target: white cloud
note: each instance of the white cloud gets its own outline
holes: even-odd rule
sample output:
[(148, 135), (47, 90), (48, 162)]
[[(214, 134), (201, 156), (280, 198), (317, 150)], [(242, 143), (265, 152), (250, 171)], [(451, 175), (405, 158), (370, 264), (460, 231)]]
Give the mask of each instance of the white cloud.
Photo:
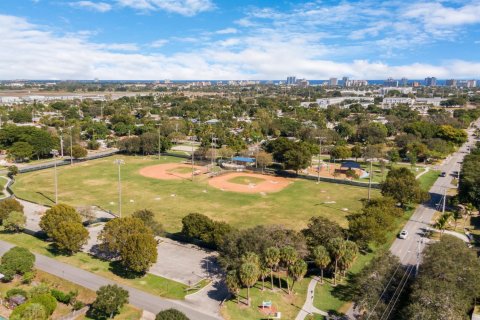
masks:
[(109, 4), (104, 2), (81, 1), (76, 1), (78, 2), (69, 2), (72, 7), (80, 8), (84, 8), (100, 12), (106, 12), (110, 11), (113, 7)]
[(169, 42), (169, 40), (163, 39), (160, 39), (156, 40), (150, 43), (150, 47), (157, 48), (158, 48), (162, 47)]
[(235, 28), (224, 28), (226, 29), (222, 29), (215, 32), (217, 34), (235, 34), (239, 31)]
[(431, 3), (422, 3), (413, 5), (407, 8), (403, 17), (419, 19), (428, 26), (442, 27), (443, 28), (447, 27), (478, 23), (480, 22), (480, 4), (479, 2), (468, 4), (458, 8), (444, 6), (442, 3), (436, 2)]
[[(359, 79), (381, 79), (390, 76), (399, 78), (404, 76), (412, 79), (433, 76), (440, 78), (476, 78), (480, 73), (480, 62), (456, 60), (442, 62), (436, 65), (415, 63), (402, 65), (390, 65), (383, 61), (375, 61), (363, 59), (353, 59), (348, 62), (335, 62), (330, 59), (346, 52), (351, 55), (366, 49), (362, 46), (344, 45), (340, 47), (322, 44), (322, 40), (330, 35), (318, 32), (302, 32), (295, 29), (284, 28), (282, 23), (277, 27), (261, 27), (242, 35), (215, 42), (203, 41), (201, 36), (197, 37), (162, 39), (150, 43), (151, 47), (164, 45), (168, 41), (192, 42), (188, 49), (172, 54), (150, 53), (142, 53), (137, 44), (127, 43), (110, 44), (93, 42), (87, 33), (57, 34), (42, 26), (32, 24), (27, 19), (0, 14), (0, 79), (93, 79), (97, 77), (103, 79), (282, 79), (289, 74), (296, 74), (311, 79), (324, 79), (334, 76), (348, 76)], [(404, 40), (400, 37), (381, 38), (375, 46), (405, 46), (401, 41), (412, 41), (406, 35)], [(421, 41), (421, 30), (414, 41)]]
[(193, 16), (199, 13), (206, 11), (212, 10), (215, 6), (211, 0), (116, 0), (122, 6), (144, 11), (154, 11), (161, 10), (169, 12), (175, 13), (186, 16)]

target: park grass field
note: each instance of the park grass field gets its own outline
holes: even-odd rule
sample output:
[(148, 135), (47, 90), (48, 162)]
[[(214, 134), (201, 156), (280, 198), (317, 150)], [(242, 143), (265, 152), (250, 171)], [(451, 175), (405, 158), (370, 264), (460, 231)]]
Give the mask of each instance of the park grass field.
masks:
[[(367, 189), (345, 185), (328, 183), (317, 184), (312, 181), (297, 179), (282, 191), (265, 195), (240, 193), (223, 191), (209, 186), (205, 175), (195, 177), (194, 183), (188, 179), (174, 180), (162, 180), (141, 176), (138, 171), (143, 167), (166, 163), (179, 163), (183, 159), (172, 157), (162, 157), (159, 161), (156, 157), (116, 156), (81, 163), (70, 166), (58, 167), (58, 197), (60, 202), (76, 206), (94, 205), (118, 213), (118, 167), (113, 163), (114, 159), (121, 158), (126, 162), (121, 168), (123, 197), (122, 206), (122, 214), (129, 215), (136, 210), (147, 208), (155, 211), (157, 220), (163, 223), (168, 232), (176, 232), (180, 230), (182, 217), (193, 212), (205, 214), (213, 219), (227, 222), (237, 227), (250, 227), (263, 224), (281, 224), (298, 230), (305, 227), (310, 217), (320, 215), (337, 222), (343, 226), (347, 225), (346, 215), (361, 209), (361, 199), (367, 197)], [(17, 197), (52, 206), (54, 197), (54, 168), (18, 175), (12, 188)], [(375, 189), (374, 196), (379, 193)]]

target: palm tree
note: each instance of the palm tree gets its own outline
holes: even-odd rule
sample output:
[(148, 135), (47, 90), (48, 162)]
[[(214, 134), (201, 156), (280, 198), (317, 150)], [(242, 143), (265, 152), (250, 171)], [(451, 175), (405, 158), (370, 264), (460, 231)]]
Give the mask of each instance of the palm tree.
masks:
[(334, 286), (336, 286), (337, 282), (337, 277), (338, 261), (344, 256), (346, 251), (346, 247), (345, 240), (341, 238), (337, 237), (332, 239), (328, 242), (328, 249), (329, 251), (331, 256), (335, 262), (334, 269)]
[(260, 265), (259, 261), (260, 261), (259, 257), (256, 253), (252, 252), (246, 252), (246, 253), (242, 255), (241, 260), (244, 263), (248, 262), (256, 264), (258, 266)]
[(328, 252), (324, 246), (319, 245), (313, 249), (313, 253), (314, 261), (317, 267), (320, 268), (321, 272), (321, 284), (323, 284), (324, 283), (323, 278), (323, 273), (325, 268), (330, 264), (331, 260), (330, 256)]
[(302, 259), (298, 259), (294, 264), (289, 267), (289, 272), (291, 275), (293, 279), (292, 286), (292, 293), (295, 282), (301, 281), (305, 275), (307, 271), (307, 263)]
[(261, 267), (259, 269), (260, 277), (261, 281), (262, 279), (262, 290), (263, 292), (265, 288), (264, 283), (265, 278), (267, 277), (270, 272), (270, 269), (268, 267), (263, 264), (259, 266)]
[(358, 246), (354, 242), (346, 240), (345, 243), (346, 248), (345, 253), (340, 259), (339, 262), (343, 273), (343, 277), (345, 277), (346, 270), (348, 270), (354, 262), (358, 255), (359, 251)]
[(289, 294), (290, 292), (290, 288), (288, 279), (289, 275), (289, 267), (291, 266), (297, 261), (298, 257), (296, 250), (293, 247), (289, 246), (285, 246), (287, 247), (283, 247), (280, 251), (281, 260), (285, 267), (287, 272), (287, 280), (286, 278), (287, 286), (287, 290)]
[(434, 226), (435, 228), (441, 231), (441, 234), (440, 236), (441, 238), (446, 228), (451, 217), (451, 213), (445, 213), (441, 215), (437, 221)]
[(226, 285), (229, 291), (232, 295), (236, 296), (237, 300), (237, 305), (239, 302), (239, 295), (240, 285), (238, 276), (238, 272), (236, 270), (232, 270), (227, 273), (226, 278)]
[(271, 290), (273, 290), (273, 269), (277, 267), (280, 261), (280, 251), (278, 248), (274, 247), (270, 247), (265, 250), (264, 256), (264, 260), (266, 264), (270, 269), (271, 286)]
[(257, 265), (253, 263), (249, 262), (246, 262), (242, 264), (240, 268), (239, 275), (241, 281), (247, 288), (247, 305), (250, 306), (250, 287), (252, 287), (257, 281), (259, 277), (259, 269)]

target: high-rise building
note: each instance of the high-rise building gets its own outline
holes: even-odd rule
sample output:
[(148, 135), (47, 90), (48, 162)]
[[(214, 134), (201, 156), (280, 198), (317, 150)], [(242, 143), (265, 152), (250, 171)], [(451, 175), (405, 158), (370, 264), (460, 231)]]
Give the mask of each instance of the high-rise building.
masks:
[(400, 80), (400, 85), (403, 86), (408, 86), (408, 79), (404, 77)]
[(330, 78), (329, 81), (329, 85), (332, 86), (337, 86), (338, 84), (338, 79), (336, 78)]
[(349, 78), (347, 77), (343, 77), (342, 79), (342, 83), (344, 87), (347, 87), (349, 84)]
[(456, 87), (457, 85), (457, 80), (453, 79), (448, 79), (447, 81), (446, 79), (445, 85), (451, 87)]
[(467, 80), (467, 88), (472, 88), (477, 86), (477, 81), (475, 80)]
[(291, 76), (287, 77), (287, 79), (286, 84), (288, 85), (292, 85), (296, 84), (296, 77), (294, 76)]
[(425, 78), (425, 85), (428, 86), (435, 86), (437, 85), (437, 81), (436, 77), (429, 77)]
[(388, 78), (384, 83), (383, 85), (386, 87), (398, 87), (399, 82), (398, 81), (393, 79), (394, 78)]

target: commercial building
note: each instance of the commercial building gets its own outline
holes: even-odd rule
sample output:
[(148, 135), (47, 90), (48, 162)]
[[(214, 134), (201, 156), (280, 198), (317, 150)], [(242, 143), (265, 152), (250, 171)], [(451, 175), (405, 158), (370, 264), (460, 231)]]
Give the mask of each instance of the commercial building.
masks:
[(286, 84), (288, 85), (292, 85), (296, 84), (296, 77), (294, 76), (291, 76), (287, 77), (287, 79)]
[(384, 81), (383, 85), (386, 87), (398, 87), (399, 83), (399, 81), (392, 78), (388, 78), (388, 79)]
[(457, 85), (457, 80), (453, 79), (448, 79), (447, 81), (446, 79), (445, 85), (451, 87), (456, 87)]
[(337, 86), (338, 84), (338, 79), (336, 78), (330, 78), (329, 81), (329, 85), (332, 86)]
[(429, 77), (425, 78), (425, 85), (428, 86), (435, 86), (437, 85), (437, 81), (436, 77)]

